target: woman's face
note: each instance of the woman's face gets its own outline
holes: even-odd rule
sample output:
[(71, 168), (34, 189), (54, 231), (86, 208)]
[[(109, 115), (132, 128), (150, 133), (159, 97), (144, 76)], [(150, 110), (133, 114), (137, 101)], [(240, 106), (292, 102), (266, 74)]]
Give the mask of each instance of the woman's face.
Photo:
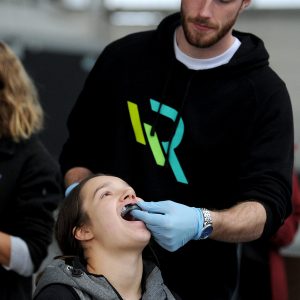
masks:
[(111, 176), (98, 176), (87, 181), (80, 194), (83, 196), (83, 208), (89, 216), (90, 222), (86, 227), (91, 232), (91, 239), (98, 241), (100, 246), (110, 249), (143, 249), (149, 242), (151, 235), (143, 222), (138, 220), (132, 221), (128, 221), (121, 217), (122, 208), (126, 205), (136, 203), (138, 199), (137, 198), (134, 190), (124, 181), (117, 177)]

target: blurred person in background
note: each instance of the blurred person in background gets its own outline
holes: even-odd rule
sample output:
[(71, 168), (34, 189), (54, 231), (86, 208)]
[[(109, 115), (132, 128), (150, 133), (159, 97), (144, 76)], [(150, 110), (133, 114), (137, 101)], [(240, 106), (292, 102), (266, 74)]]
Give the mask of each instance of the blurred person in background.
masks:
[(108, 300), (122, 299), (139, 300), (176, 300), (164, 283), (160, 271), (153, 261), (144, 259), (144, 250), (150, 242), (151, 234), (143, 222), (133, 219), (130, 215), (130, 209), (134, 207), (138, 199), (133, 188), (120, 178), (101, 174), (96, 174), (86, 178), (70, 192), (60, 207), (55, 229), (55, 236), (63, 255), (54, 259), (52, 263), (47, 266), (38, 281), (33, 300), (77, 300), (81, 299)]
[(20, 60), (6, 43), (0, 42), (0, 283), (0, 300), (28, 300), (32, 298), (32, 276), (38, 269), (47, 255), (48, 247), (52, 240), (54, 220), (53, 213), (62, 197), (62, 180), (57, 162), (52, 157), (40, 141), (38, 135), (43, 126), (43, 111), (38, 99), (38, 94), (33, 82), (24, 68)]
[(292, 212), (290, 216), (286, 219), (284, 223), (279, 229), (273, 237), (271, 237), (269, 258), (270, 264), (271, 293), (272, 297), (270, 298), (273, 300), (289, 300), (288, 274), (286, 269), (284, 256), (281, 252), (284, 247), (291, 245), (294, 241), (299, 228), (300, 216), (300, 192), (298, 175), (295, 169), (293, 174), (292, 199)]
[(92, 173), (110, 173), (125, 179), (145, 201), (137, 202), (142, 209), (131, 212), (136, 219), (143, 220), (157, 243), (156, 251), (166, 284), (184, 299), (205, 299), (214, 300), (237, 299), (240, 249), (241, 243), (261, 239), (268, 239), (277, 231), (291, 211), (291, 187), (294, 153), (293, 117), (290, 97), (285, 84), (269, 65), (269, 55), (262, 40), (254, 34), (238, 31), (233, 28), (239, 16), (250, 4), (251, 0), (181, 0), (181, 11), (166, 17), (155, 30), (131, 34), (109, 44), (100, 55), (89, 75), (68, 119), (69, 136), (59, 157), (66, 187)]

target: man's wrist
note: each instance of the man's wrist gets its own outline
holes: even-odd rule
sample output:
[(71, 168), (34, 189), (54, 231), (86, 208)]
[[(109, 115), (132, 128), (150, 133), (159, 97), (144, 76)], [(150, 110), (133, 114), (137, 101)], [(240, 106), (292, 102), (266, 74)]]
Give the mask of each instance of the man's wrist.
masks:
[(201, 214), (202, 212), (203, 218), (203, 220), (202, 229), (199, 235), (199, 238), (197, 239), (205, 239), (209, 237), (212, 234), (213, 230), (212, 218), (210, 212), (210, 211), (205, 208), (200, 208), (199, 210)]

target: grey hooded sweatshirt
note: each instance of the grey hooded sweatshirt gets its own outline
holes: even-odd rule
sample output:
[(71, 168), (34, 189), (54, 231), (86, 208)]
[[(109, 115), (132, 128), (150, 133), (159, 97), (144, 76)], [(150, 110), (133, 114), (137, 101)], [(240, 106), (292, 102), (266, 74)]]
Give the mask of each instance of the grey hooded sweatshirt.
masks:
[[(104, 276), (90, 274), (86, 272), (80, 263), (73, 260), (71, 264), (63, 259), (54, 259), (53, 262), (48, 265), (38, 282), (32, 299), (44, 299), (41, 297), (46, 287), (53, 284), (62, 284), (73, 288), (79, 296), (79, 299), (86, 300), (90, 299), (101, 300), (119, 300), (123, 298), (120, 295)], [(149, 261), (144, 261), (143, 288), (143, 292), (141, 300), (174, 300), (176, 299), (164, 283), (159, 268), (153, 263)]]

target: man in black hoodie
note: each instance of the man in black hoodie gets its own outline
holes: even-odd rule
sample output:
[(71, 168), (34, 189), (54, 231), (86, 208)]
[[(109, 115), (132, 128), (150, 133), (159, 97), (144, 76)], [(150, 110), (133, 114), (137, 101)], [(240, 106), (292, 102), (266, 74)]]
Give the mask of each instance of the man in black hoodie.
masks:
[(134, 186), (144, 200), (138, 203), (143, 211), (132, 211), (133, 216), (145, 222), (157, 243), (156, 249), (166, 283), (184, 299), (238, 299), (239, 255), (241, 242), (269, 238), (280, 226), (291, 211), (291, 183), (293, 164), (293, 124), (291, 102), (285, 84), (269, 66), (269, 56), (262, 41), (254, 35), (233, 30), (238, 15), (250, 4), (251, 0), (182, 0), (181, 12), (170, 16), (163, 20), (156, 30), (132, 34), (110, 44), (102, 52), (88, 77), (84, 87), (68, 119), (69, 137), (62, 150), (60, 161), (66, 184), (70, 189), (73, 183), (81, 180), (90, 173), (103, 172), (121, 177)]

